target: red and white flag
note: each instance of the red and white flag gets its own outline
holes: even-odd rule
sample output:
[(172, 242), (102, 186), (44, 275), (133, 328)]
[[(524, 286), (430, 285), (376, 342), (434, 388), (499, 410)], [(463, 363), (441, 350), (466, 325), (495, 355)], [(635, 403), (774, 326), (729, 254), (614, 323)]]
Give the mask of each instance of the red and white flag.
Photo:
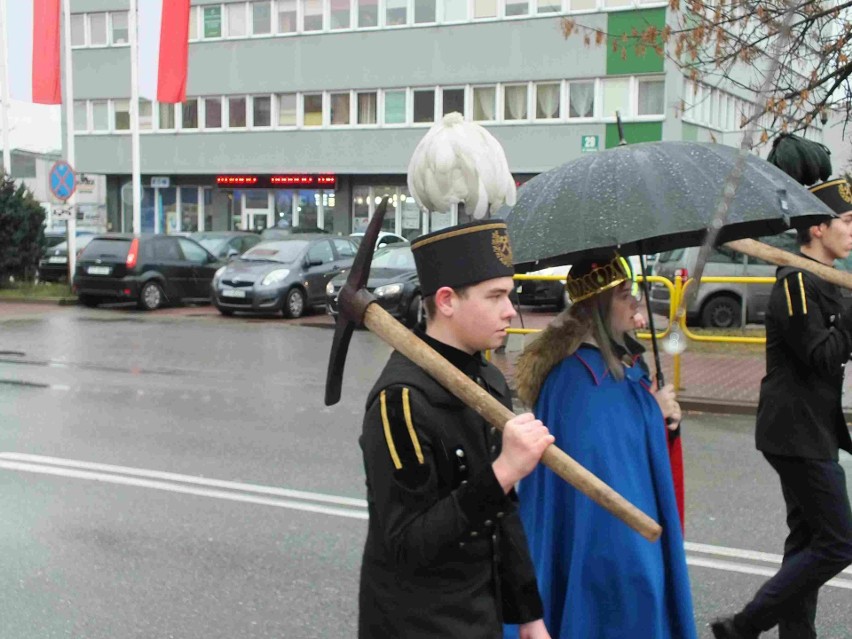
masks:
[(10, 95), (12, 99), (43, 104), (61, 104), (60, 25), (60, 0), (14, 0), (7, 3), (7, 22), (6, 29), (8, 57), (7, 61)]
[(138, 28), (139, 92), (141, 96), (149, 100), (170, 103), (184, 102), (186, 94), (188, 55), (190, 0), (138, 0)]

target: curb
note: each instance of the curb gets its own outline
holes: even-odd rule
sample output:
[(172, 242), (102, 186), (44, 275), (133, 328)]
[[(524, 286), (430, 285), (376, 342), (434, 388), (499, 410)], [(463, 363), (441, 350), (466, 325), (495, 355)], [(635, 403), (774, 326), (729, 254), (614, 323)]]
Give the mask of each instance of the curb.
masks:
[(49, 305), (72, 306), (78, 304), (78, 297), (63, 297), (59, 298), (55, 297), (36, 298), (30, 297), (12, 297), (4, 296), (0, 298), (0, 304), (5, 303), (17, 303)]

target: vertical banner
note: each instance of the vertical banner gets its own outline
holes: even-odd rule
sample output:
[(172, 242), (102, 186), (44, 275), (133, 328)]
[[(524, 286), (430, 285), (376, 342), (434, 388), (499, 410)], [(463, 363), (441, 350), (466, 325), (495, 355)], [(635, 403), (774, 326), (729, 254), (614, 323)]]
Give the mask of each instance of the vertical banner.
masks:
[(154, 101), (169, 103), (176, 103), (185, 101), (188, 63), (188, 55), (190, 0), (138, 0), (138, 12), (139, 92), (141, 97)]
[(60, 25), (60, 0), (12, 0), (7, 3), (6, 37), (7, 41), (9, 86), (12, 99), (43, 104), (61, 104)]

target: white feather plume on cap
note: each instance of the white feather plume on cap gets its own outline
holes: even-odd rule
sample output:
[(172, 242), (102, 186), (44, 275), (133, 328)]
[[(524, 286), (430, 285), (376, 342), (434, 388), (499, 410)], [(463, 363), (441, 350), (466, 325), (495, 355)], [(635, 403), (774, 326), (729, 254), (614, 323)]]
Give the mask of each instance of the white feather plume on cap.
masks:
[(464, 202), (468, 214), (475, 219), (483, 219), (490, 208), (494, 211), (504, 204), (514, 205), (516, 201), (516, 186), (503, 149), (499, 142), (482, 126), (464, 120), (461, 114), (454, 112), (444, 116), (442, 121), (433, 125), (416, 147), (408, 167), (408, 188), (418, 205), (430, 211), (445, 212), (455, 203)]

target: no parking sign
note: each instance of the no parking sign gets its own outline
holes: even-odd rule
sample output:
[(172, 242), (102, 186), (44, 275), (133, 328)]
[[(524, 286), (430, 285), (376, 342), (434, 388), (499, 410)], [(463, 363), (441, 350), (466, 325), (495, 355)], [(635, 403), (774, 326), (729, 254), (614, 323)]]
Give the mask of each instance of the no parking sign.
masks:
[(49, 173), (49, 179), (50, 189), (56, 198), (65, 201), (70, 198), (76, 189), (77, 183), (76, 175), (73, 169), (69, 163), (60, 160), (54, 163)]

